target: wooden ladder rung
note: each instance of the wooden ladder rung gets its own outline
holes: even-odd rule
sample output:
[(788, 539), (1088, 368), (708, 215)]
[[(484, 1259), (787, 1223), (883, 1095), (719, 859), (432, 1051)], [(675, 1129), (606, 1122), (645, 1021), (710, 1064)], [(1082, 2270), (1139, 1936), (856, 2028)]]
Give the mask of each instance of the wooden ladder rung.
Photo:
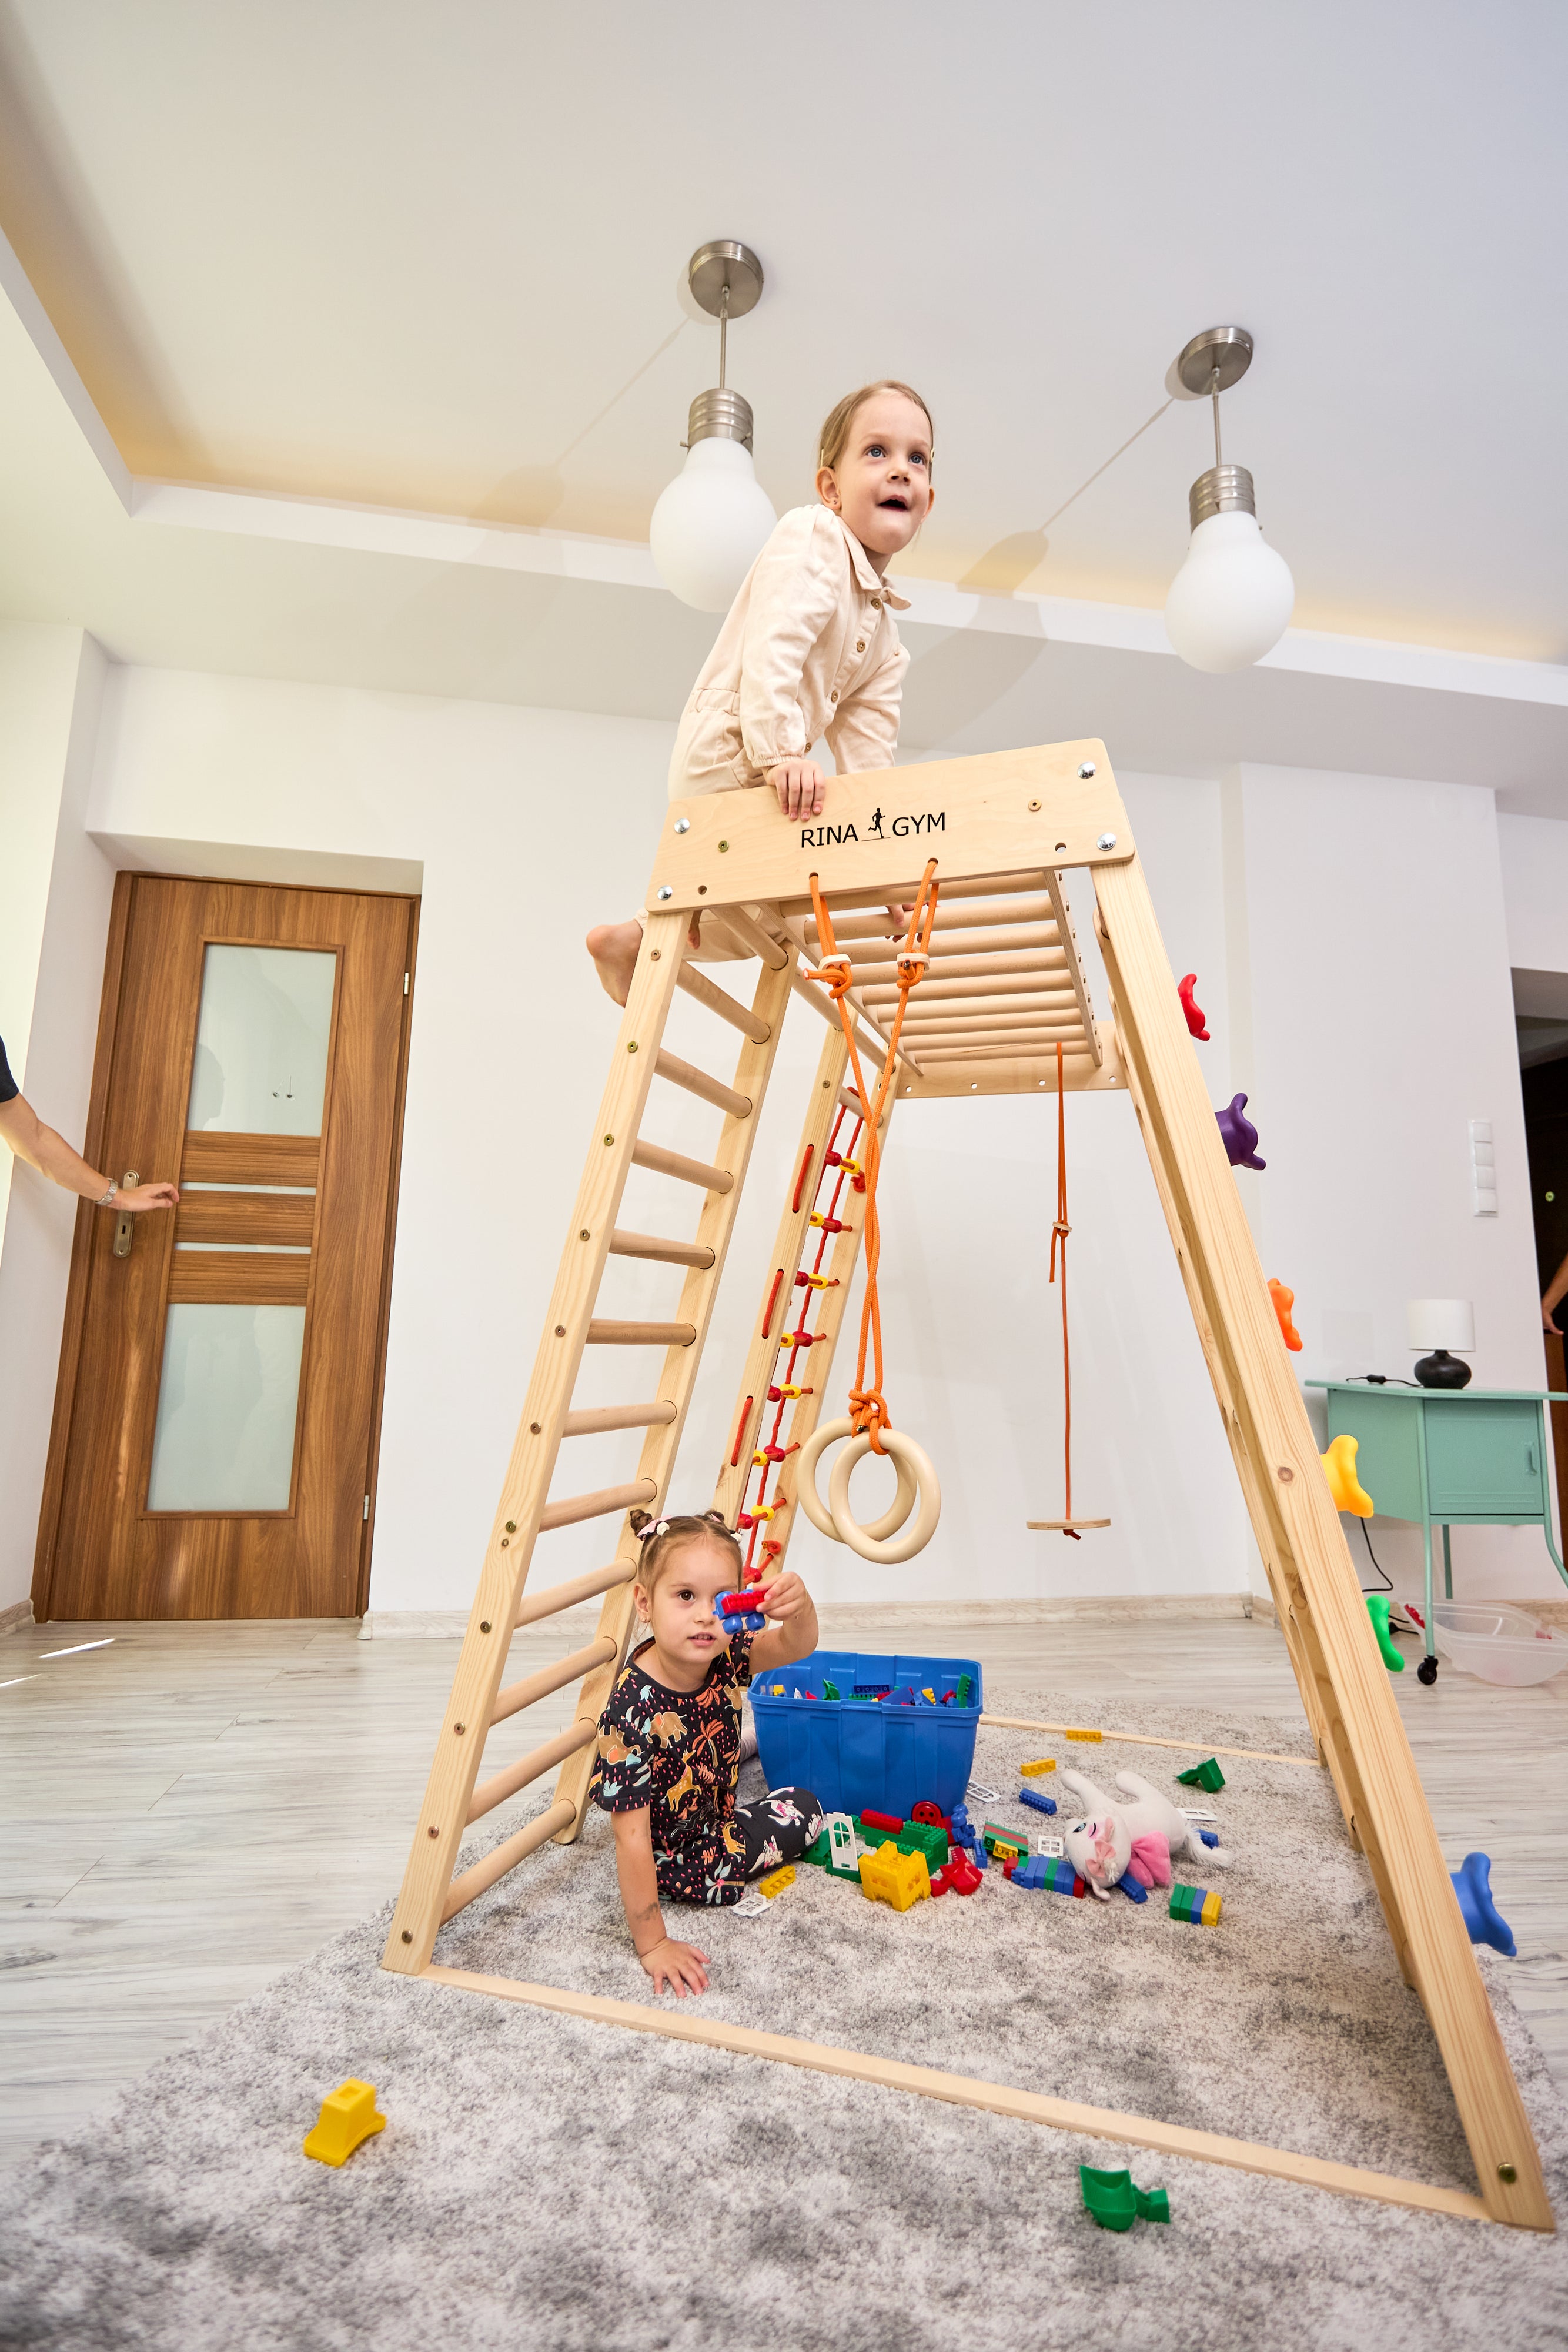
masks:
[(685, 1181), (710, 1192), (724, 1194), (732, 1190), (735, 1181), (733, 1173), (639, 1139), (633, 1146), (632, 1156), (633, 1165)]
[(609, 1254), (660, 1262), (688, 1265), (706, 1271), (714, 1264), (715, 1253), (707, 1244), (685, 1243), (617, 1228), (612, 1233), (609, 1246)]
[(601, 1636), (550, 1666), (542, 1669), (499, 1692), (489, 1721), (492, 1727), (613, 1657), (618, 1644), (611, 1637)]
[(578, 1719), (568, 1730), (531, 1750), (515, 1764), (476, 1787), (465, 1820), (470, 1825), (573, 1753), (589, 1745), (597, 1734), (597, 1721), (591, 1717)]
[(648, 1322), (596, 1318), (589, 1324), (586, 1344), (688, 1346), (695, 1342), (695, 1326), (685, 1322)]
[(770, 1024), (740, 1004), (688, 965), (683, 964), (677, 977), (677, 985), (706, 1008), (728, 1023), (755, 1044), (766, 1043), (771, 1033)]
[(668, 1425), (675, 1417), (674, 1403), (663, 1400), (644, 1403), (583, 1409), (568, 1412), (562, 1425), (562, 1437), (573, 1437), (632, 1428)]
[(450, 1884), (442, 1906), (441, 1922), (444, 1924), (501, 1878), (520, 1861), (576, 1820), (576, 1806), (571, 1801), (561, 1799)]
[(685, 1089), (738, 1119), (748, 1116), (753, 1107), (752, 1099), (676, 1056), (660, 1049), (655, 1061), (655, 1074), (660, 1077)]
[(654, 1499), (658, 1488), (652, 1479), (642, 1479), (624, 1485), (590, 1491), (552, 1503), (547, 1503), (538, 1520), (541, 1532), (626, 1510)]
[(789, 950), (765, 930), (737, 904), (709, 910), (707, 919), (727, 934), (743, 953), (758, 957), (770, 969), (781, 971), (789, 960)]
[(514, 1622), (516, 1627), (535, 1622), (632, 1580), (633, 1570), (623, 1561), (606, 1568), (591, 1571), (524, 1595)]
[[(944, 933), (964, 929), (979, 929), (998, 925), (1052, 924), (1055, 919), (1054, 904), (1049, 896), (1015, 898), (1000, 912), (983, 906), (956, 908), (950, 905), (948, 886), (942, 886), (932, 941), (939, 940)], [(835, 936), (841, 943), (892, 936), (894, 929), (891, 918), (873, 914), (833, 917)], [(806, 931), (814, 939), (817, 933), (814, 914), (809, 912), (804, 919)]]

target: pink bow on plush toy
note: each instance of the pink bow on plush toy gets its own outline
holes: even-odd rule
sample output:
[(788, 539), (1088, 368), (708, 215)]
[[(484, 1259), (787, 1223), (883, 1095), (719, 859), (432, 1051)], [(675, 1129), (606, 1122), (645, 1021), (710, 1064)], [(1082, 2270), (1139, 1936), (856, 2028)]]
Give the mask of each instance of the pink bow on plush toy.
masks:
[(1167, 1839), (1160, 1833), (1147, 1833), (1134, 1839), (1126, 1872), (1145, 1887), (1171, 1885), (1174, 1882)]

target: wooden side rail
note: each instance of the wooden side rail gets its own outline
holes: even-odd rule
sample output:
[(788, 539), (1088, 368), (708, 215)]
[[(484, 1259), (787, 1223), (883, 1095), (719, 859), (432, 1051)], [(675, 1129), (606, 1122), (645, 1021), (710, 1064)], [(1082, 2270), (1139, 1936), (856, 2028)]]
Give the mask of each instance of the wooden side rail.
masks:
[(639, 1139), (633, 1146), (632, 1160), (634, 1166), (677, 1179), (710, 1192), (727, 1193), (733, 1188), (733, 1173)]
[(641, 1321), (612, 1318), (593, 1318), (588, 1326), (586, 1345), (640, 1345), (690, 1346), (695, 1338), (695, 1327), (688, 1323)]
[(608, 1245), (609, 1254), (658, 1262), (681, 1265), (706, 1270), (713, 1266), (715, 1253), (711, 1247), (698, 1243), (685, 1243), (655, 1235), (648, 1235), (615, 1227)]
[(676, 977), (676, 986), (758, 1045), (767, 1042), (770, 1034), (770, 1024), (743, 1006), (687, 964), (683, 963)]
[(670, 1053), (660, 1049), (655, 1060), (655, 1075), (738, 1118), (748, 1116), (753, 1107), (750, 1098)]
[(615, 1654), (616, 1643), (602, 1635), (561, 1660), (499, 1691), (490, 1719), (492, 1727), (600, 1665)]
[(543, 1774), (591, 1743), (597, 1735), (597, 1720), (589, 1717), (577, 1719), (566, 1731), (535, 1748), (517, 1762), (478, 1786), (470, 1802), (466, 1818), (470, 1825)]
[(663, 1400), (642, 1403), (576, 1410), (567, 1413), (562, 1425), (562, 1438), (620, 1431), (630, 1428), (666, 1425), (674, 1419), (675, 1408), (672, 1402)]
[(652, 1480), (643, 1479), (615, 1486), (590, 1491), (545, 1505), (538, 1522), (540, 1533), (646, 1505), (653, 1500), (658, 1489)]
[(539, 1590), (537, 1593), (526, 1593), (519, 1604), (514, 1622), (517, 1627), (542, 1620), (630, 1581), (633, 1571), (623, 1560)]
[(789, 950), (768, 933), (737, 904), (731, 904), (713, 912), (707, 919), (727, 933), (744, 955), (758, 957), (770, 970), (782, 971), (789, 960)]
[(498, 1846), (449, 1885), (441, 1908), (441, 1924), (444, 1924), (492, 1885), (519, 1862), (575, 1820), (575, 1807), (570, 1801), (559, 1800), (513, 1837)]

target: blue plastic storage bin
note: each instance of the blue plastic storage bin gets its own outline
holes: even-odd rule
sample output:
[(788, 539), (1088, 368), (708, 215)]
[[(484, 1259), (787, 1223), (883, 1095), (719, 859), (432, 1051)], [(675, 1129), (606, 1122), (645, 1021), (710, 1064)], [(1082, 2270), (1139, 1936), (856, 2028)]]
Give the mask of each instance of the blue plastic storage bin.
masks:
[[(827, 1811), (860, 1812), (868, 1807), (908, 1819), (915, 1801), (932, 1801), (946, 1813), (961, 1799), (971, 1776), (977, 1727), (984, 1703), (980, 1664), (971, 1659), (820, 1651), (753, 1682), (749, 1693), (757, 1727), (760, 1760), (770, 1788), (795, 1786), (810, 1790)], [(972, 1705), (899, 1706), (853, 1699), (848, 1695), (856, 1685), (934, 1689), (938, 1702), (967, 1673), (974, 1683)], [(821, 1696), (823, 1680), (831, 1681), (843, 1695), (836, 1703)], [(774, 1696), (773, 1686), (781, 1683), (786, 1696)], [(792, 1696), (810, 1689), (813, 1698)]]

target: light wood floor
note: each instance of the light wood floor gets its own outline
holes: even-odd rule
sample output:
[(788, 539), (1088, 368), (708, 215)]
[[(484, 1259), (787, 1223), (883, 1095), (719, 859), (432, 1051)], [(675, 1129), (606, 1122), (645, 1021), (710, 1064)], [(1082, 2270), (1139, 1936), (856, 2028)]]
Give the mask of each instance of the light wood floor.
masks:
[[(0, 1643), (0, 2164), (76, 2123), (126, 2082), (396, 1890), (456, 1654), (451, 1640), (359, 1639), (351, 1623), (34, 1627)], [(1530, 1691), (1504, 1692), (1448, 1670), (1430, 1691), (1409, 1670), (1394, 1683), (1450, 1866), (1478, 1846), (1493, 1857), (1493, 1887), (1521, 1952), (1512, 1981), (1560, 2079), (1568, 2083), (1568, 1778), (1563, 1772), (1568, 1675)], [(1071, 1689), (1087, 1721), (1115, 1722), (1118, 1703), (1184, 1704), (1301, 1721), (1281, 1637), (1264, 1620), (988, 1625), (957, 1643), (954, 1627), (898, 1626), (899, 1648), (979, 1655), (988, 1675)], [(496, 1735), (491, 1764), (506, 1760), (568, 1720), (570, 1688)], [(512, 1675), (549, 1663), (586, 1638), (580, 1624), (560, 1620), (516, 1638)], [(857, 1640), (853, 1622), (836, 1614), (826, 1638), (838, 1647)], [(44, 1654), (109, 1634), (111, 1645), (52, 1659)], [(868, 1624), (863, 1646), (888, 1646)]]

